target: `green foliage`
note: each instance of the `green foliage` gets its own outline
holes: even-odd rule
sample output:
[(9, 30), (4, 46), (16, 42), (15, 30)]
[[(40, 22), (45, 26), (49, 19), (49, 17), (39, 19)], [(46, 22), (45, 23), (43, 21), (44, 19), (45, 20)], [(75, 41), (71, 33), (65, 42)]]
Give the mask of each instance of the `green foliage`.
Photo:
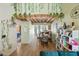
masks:
[(17, 4), (16, 3), (13, 4), (14, 6), (15, 13), (17, 10)]
[(64, 13), (60, 12), (62, 13), (53, 13), (53, 17), (62, 18), (64, 18)]
[(22, 15), (24, 15), (25, 18), (27, 16), (26, 12)]
[(20, 18), (22, 15), (20, 12), (19, 14)]
[(56, 16), (54, 12), (53, 15), (54, 18)]
[(52, 16), (52, 13), (50, 13), (49, 16)]
[(53, 13), (53, 17), (58, 17), (60, 15), (57, 13)]
[(16, 17), (17, 17), (17, 13), (14, 13), (13, 16)]
[(58, 17), (59, 17), (59, 13), (56, 13), (55, 16)]
[(31, 13), (27, 14), (30, 16), (31, 16)]
[(64, 13), (61, 12), (59, 15), (59, 18), (64, 18)]

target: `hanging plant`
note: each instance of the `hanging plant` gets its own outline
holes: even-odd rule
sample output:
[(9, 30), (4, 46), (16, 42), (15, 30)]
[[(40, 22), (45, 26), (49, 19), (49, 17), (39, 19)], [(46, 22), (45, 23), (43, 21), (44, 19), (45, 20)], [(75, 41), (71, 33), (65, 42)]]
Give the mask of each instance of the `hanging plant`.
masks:
[(53, 13), (53, 17), (57, 19), (60, 19), (62, 23), (62, 18), (64, 18), (64, 13), (60, 12), (62, 13)]
[(49, 13), (49, 16), (52, 16), (52, 13)]
[(64, 13), (61, 12), (59, 15), (59, 17), (62, 23), (62, 18), (64, 18)]
[(30, 16), (31, 16), (31, 13), (27, 14)]
[(25, 17), (27, 16), (26, 12), (22, 15)]
[(17, 13), (14, 13), (13, 16), (16, 17), (17, 17)]
[(19, 13), (19, 16), (22, 17), (22, 15), (23, 14)]
[(64, 13), (61, 12), (59, 15), (59, 18), (64, 18)]
[(55, 14), (58, 19), (59, 17), (59, 13), (57, 13)]
[(23, 18), (21, 13), (19, 13), (18, 18), (20, 20), (24, 19)]
[(55, 17), (55, 13), (53, 13), (53, 17)]
[(53, 13), (53, 17), (59, 18), (57, 17), (59, 17), (59, 13)]

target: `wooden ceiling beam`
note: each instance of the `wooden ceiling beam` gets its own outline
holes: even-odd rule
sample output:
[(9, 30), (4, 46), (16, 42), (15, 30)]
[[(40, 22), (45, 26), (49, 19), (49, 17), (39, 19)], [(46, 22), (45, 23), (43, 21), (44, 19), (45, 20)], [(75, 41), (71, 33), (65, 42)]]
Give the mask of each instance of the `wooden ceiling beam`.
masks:
[(51, 24), (55, 19), (54, 18), (49, 21)]
[(37, 22), (40, 23), (40, 19), (38, 18), (36, 18)]
[(52, 17), (49, 17), (47, 21), (48, 22)]
[(53, 18), (49, 18), (49, 21), (48, 19), (47, 23), (51, 21), (52, 19)]
[(36, 23), (37, 22), (36, 19), (34, 19), (32, 20)]
[(30, 18), (31, 21), (34, 22), (34, 20)]
[(37, 23), (47, 23), (53, 21), (51, 20), (52, 16), (50, 16), (47, 14), (33, 14), (35, 15), (28, 16), (24, 17), (26, 16), (20, 16), (16, 17), (20, 20), (27, 21), (29, 21)]
[(33, 23), (35, 22), (31, 19), (30, 18), (31, 23)]

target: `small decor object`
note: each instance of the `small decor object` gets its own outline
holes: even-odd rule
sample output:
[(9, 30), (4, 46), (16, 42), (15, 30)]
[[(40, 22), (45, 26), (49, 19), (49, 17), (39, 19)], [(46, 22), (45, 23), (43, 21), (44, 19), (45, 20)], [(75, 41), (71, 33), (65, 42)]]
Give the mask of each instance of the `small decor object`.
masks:
[(78, 19), (79, 17), (79, 5), (75, 7), (71, 10), (71, 11), (70, 15), (72, 19)]
[(79, 45), (77, 41), (76, 40), (72, 40), (72, 51), (78, 51), (79, 49)]
[(17, 34), (16, 32), (17, 36), (17, 42), (20, 42), (21, 40), (21, 26), (20, 25), (16, 25), (16, 30)]
[(64, 21), (63, 28), (66, 29), (67, 28), (66, 23)]
[(2, 35), (2, 38), (5, 38), (6, 36), (7, 35)]

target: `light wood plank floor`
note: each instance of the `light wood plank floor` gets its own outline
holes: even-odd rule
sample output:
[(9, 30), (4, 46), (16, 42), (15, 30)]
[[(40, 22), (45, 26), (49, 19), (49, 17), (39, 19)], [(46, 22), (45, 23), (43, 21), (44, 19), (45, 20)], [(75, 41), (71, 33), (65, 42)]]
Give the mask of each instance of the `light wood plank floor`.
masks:
[[(31, 45), (31, 44), (22, 44), (17, 47), (17, 50), (12, 53), (11, 56), (39, 56), (40, 53), (40, 51), (45, 51), (46, 50), (46, 51), (56, 51), (55, 44), (53, 42), (51, 43), (50, 42), (48, 43), (48, 48), (47, 47), (43, 47), (40, 43), (39, 44), (36, 44), (36, 47), (35, 44), (33, 44)], [(35, 47), (34, 46), (35, 46)]]

